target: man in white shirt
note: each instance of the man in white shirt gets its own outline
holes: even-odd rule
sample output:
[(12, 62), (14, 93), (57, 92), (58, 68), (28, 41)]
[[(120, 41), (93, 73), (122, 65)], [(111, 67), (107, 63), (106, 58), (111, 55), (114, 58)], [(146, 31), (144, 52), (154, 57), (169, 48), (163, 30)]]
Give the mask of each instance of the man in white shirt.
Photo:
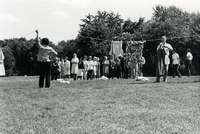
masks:
[(186, 59), (186, 67), (188, 76), (191, 76), (191, 69), (193, 56), (191, 53), (191, 49), (188, 48), (187, 50)]
[(179, 54), (175, 52), (177, 51), (174, 49), (173, 51), (172, 58), (172, 62), (173, 72), (173, 76), (175, 79), (176, 75), (180, 78), (181, 76), (180, 71), (179, 73), (180, 61)]

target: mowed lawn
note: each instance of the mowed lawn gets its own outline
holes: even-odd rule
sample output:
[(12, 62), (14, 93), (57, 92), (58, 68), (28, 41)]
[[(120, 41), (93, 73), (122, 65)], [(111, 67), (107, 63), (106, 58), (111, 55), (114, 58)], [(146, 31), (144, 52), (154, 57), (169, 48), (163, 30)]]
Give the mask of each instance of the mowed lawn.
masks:
[(169, 77), (168, 83), (154, 83), (155, 78), (151, 77), (149, 82), (134, 81), (130, 79), (97, 80), (91, 81), (73, 81), (69, 84), (63, 84), (55, 81), (51, 84), (51, 88), (38, 89), (38, 77), (30, 77), (17, 76), (15, 77), (0, 77), (0, 134), (166, 134), (200, 134), (200, 87), (199, 76), (176, 78)]

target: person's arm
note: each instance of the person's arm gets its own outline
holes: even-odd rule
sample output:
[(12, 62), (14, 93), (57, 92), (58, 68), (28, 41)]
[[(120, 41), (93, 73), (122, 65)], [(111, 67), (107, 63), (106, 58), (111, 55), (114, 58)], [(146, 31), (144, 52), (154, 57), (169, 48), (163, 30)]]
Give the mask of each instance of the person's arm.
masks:
[(169, 49), (169, 51), (173, 51), (173, 49), (171, 45), (170, 44), (167, 46), (162, 46), (165, 48)]
[(40, 40), (38, 34), (38, 30), (35, 30), (36, 34), (36, 42), (37, 46), (41, 47), (42, 46), (40, 42)]
[(58, 55), (58, 54), (52, 47), (51, 51), (54, 55)]
[(157, 47), (156, 51), (158, 54), (158, 51), (161, 47), (161, 45), (160, 43)]

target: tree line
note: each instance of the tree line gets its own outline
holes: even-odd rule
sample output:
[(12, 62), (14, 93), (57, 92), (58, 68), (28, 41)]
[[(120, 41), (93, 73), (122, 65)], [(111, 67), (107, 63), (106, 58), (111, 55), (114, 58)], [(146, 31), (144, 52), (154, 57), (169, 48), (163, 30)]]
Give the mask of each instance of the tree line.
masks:
[[(110, 42), (113, 40), (123, 40), (123, 50), (125, 51), (126, 46), (126, 42), (132, 40), (147, 40), (144, 46), (143, 54), (146, 60), (146, 64), (144, 66), (144, 75), (149, 76), (154, 76), (156, 69), (156, 48), (160, 41), (160, 37), (164, 35), (168, 38), (167, 42), (171, 44), (176, 49), (179, 54), (181, 58), (181, 69), (184, 76), (184, 62), (187, 48), (190, 48), (194, 56), (193, 63), (193, 74), (200, 74), (200, 52), (199, 54), (200, 46), (200, 13), (190, 13), (174, 6), (167, 7), (159, 5), (154, 8), (154, 11), (150, 20), (145, 20), (145, 17), (140, 17), (137, 21), (133, 21), (129, 18), (125, 20), (118, 14), (116, 14), (113, 12), (102, 11), (97, 11), (96, 15), (87, 14), (80, 25), (80, 29), (78, 34), (76, 38), (72, 40), (60, 41), (57, 46), (51, 42), (50, 45), (58, 52), (58, 56), (61, 57), (68, 55), (69, 59), (72, 57), (73, 53), (77, 53), (78, 57), (82, 57), (84, 55), (94, 55), (99, 57), (103, 57), (104, 55), (108, 55), (110, 50)], [(37, 61), (37, 57), (38, 49), (35, 43), (35, 39), (28, 40), (22, 37), (22, 38), (5, 39), (0, 41), (0, 45), (3, 49), (5, 57), (5, 61), (6, 75), (37, 75), (39, 70)]]

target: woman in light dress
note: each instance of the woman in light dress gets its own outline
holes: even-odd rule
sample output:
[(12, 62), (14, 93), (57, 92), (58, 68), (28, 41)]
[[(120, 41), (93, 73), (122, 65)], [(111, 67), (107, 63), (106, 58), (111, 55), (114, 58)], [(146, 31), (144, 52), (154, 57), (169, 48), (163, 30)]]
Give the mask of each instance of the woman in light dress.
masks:
[(73, 79), (76, 80), (77, 80), (78, 68), (79, 59), (77, 58), (77, 54), (75, 53), (74, 52), (73, 57), (71, 61), (72, 66), (71, 67), (71, 74), (73, 75)]
[(5, 76), (5, 72), (4, 61), (4, 55), (2, 49), (0, 47), (0, 76)]
[(94, 56), (93, 59), (93, 70), (94, 74), (93, 72), (94, 76), (94, 79), (98, 78), (97, 77), (97, 65), (98, 67), (97, 57)]
[(62, 73), (64, 74), (62, 74), (64, 79), (66, 80), (70, 80), (70, 60), (69, 62), (67, 55), (62, 62), (61, 66), (62, 64)]
[(87, 57), (86, 55), (85, 55), (83, 59), (83, 68), (84, 66), (83, 73), (83, 80), (87, 80), (88, 64)]
[(104, 59), (102, 63), (102, 70), (103, 76), (107, 77), (109, 73), (109, 64), (110, 64), (108, 59), (107, 56), (104, 56)]

